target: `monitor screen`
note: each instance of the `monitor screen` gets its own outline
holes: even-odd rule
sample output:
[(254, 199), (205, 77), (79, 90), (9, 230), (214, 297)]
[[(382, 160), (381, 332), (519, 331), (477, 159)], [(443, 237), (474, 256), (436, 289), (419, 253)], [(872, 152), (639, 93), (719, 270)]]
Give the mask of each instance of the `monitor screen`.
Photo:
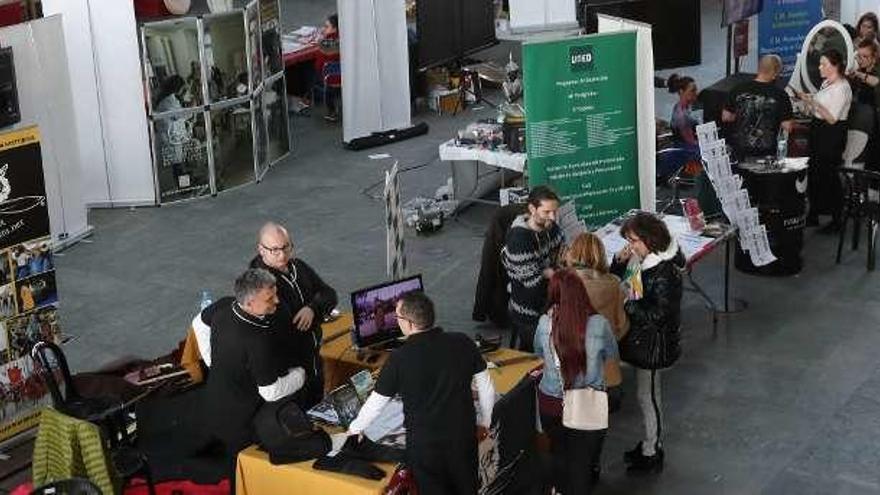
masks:
[(351, 305), (353, 313), (354, 325), (352, 332), (352, 339), (355, 347), (362, 348), (388, 341), (402, 336), (395, 314), (396, 302), (406, 293), (423, 290), (421, 275), (411, 277), (359, 290), (351, 293)]

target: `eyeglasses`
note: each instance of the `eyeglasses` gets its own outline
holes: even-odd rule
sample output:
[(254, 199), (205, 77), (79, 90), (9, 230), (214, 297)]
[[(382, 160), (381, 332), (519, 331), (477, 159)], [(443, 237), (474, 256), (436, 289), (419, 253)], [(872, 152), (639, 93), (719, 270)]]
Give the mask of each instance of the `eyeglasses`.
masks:
[(642, 240), (641, 239), (627, 236), (626, 239), (628, 243), (633, 244), (640, 242), (642, 242)]
[(261, 248), (267, 251), (272, 255), (276, 255), (290, 252), (292, 248), (292, 244), (288, 243), (280, 247), (269, 247), (265, 245), (261, 244), (260, 245)]

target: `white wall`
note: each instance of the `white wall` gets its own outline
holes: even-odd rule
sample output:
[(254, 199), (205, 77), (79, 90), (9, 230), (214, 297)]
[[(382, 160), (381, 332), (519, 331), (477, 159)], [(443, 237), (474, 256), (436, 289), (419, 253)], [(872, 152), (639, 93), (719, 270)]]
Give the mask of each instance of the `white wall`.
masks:
[(840, 20), (842, 23), (849, 24), (855, 27), (855, 24), (860, 16), (864, 13), (870, 11), (880, 14), (880, 0), (842, 0), (840, 8)]
[(73, 101), (75, 115), (77, 139), (80, 153), (80, 165), (83, 172), (80, 180), (83, 191), (95, 190), (101, 198), (109, 197), (109, 192), (106, 174), (85, 174), (86, 167), (90, 166), (103, 169), (106, 163), (104, 144), (102, 138), (94, 60), (92, 55), (91, 40), (87, 0), (43, 0), (44, 14), (49, 15), (59, 13), (57, 7), (61, 3), (67, 4), (67, 9), (62, 18), (66, 52), (70, 77), (70, 90), (76, 97)]
[[(116, 0), (42, 0), (45, 14), (63, 14), (68, 45), (72, 86), (78, 99), (82, 97), (89, 101), (76, 103), (77, 123), (100, 137), (104, 148), (104, 159), (96, 157), (93, 153), (93, 144), (87, 145), (82, 165), (83, 179), (83, 194), (87, 204), (98, 206), (119, 206), (155, 204), (151, 156), (140, 62), (139, 46), (133, 7), (133, 2)], [(89, 82), (90, 78), (95, 81), (92, 89)], [(89, 142), (94, 136), (81, 139)], [(94, 127), (96, 119), (100, 124)]]
[(13, 48), (21, 121), (15, 128), (38, 125), (41, 136), (41, 151), (52, 237), (58, 246), (88, 234), (87, 214), (83, 198), (80, 179), (81, 173), (80, 152), (76, 118), (65, 50), (65, 40), (60, 16), (53, 16), (26, 23), (0, 28), (0, 44)]

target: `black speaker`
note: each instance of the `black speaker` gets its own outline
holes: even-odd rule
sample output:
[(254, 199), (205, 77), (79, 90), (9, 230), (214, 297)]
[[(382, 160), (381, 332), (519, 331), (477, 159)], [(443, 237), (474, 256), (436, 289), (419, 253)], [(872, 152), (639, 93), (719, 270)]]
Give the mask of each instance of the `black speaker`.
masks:
[(11, 47), (0, 48), (0, 127), (6, 127), (18, 123), (21, 119), (16, 82), (13, 52)]

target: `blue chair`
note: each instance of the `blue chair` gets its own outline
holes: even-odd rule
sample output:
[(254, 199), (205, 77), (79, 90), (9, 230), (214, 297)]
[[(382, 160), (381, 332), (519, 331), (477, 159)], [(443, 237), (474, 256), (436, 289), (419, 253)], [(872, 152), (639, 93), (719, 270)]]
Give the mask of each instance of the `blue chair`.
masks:
[(338, 94), (341, 90), (342, 82), (341, 64), (338, 60), (331, 62), (327, 62), (323, 65), (319, 84), (315, 85), (312, 90), (312, 101), (318, 101), (316, 94), (320, 92), (322, 101), (326, 104), (327, 100), (328, 92), (333, 91)]

